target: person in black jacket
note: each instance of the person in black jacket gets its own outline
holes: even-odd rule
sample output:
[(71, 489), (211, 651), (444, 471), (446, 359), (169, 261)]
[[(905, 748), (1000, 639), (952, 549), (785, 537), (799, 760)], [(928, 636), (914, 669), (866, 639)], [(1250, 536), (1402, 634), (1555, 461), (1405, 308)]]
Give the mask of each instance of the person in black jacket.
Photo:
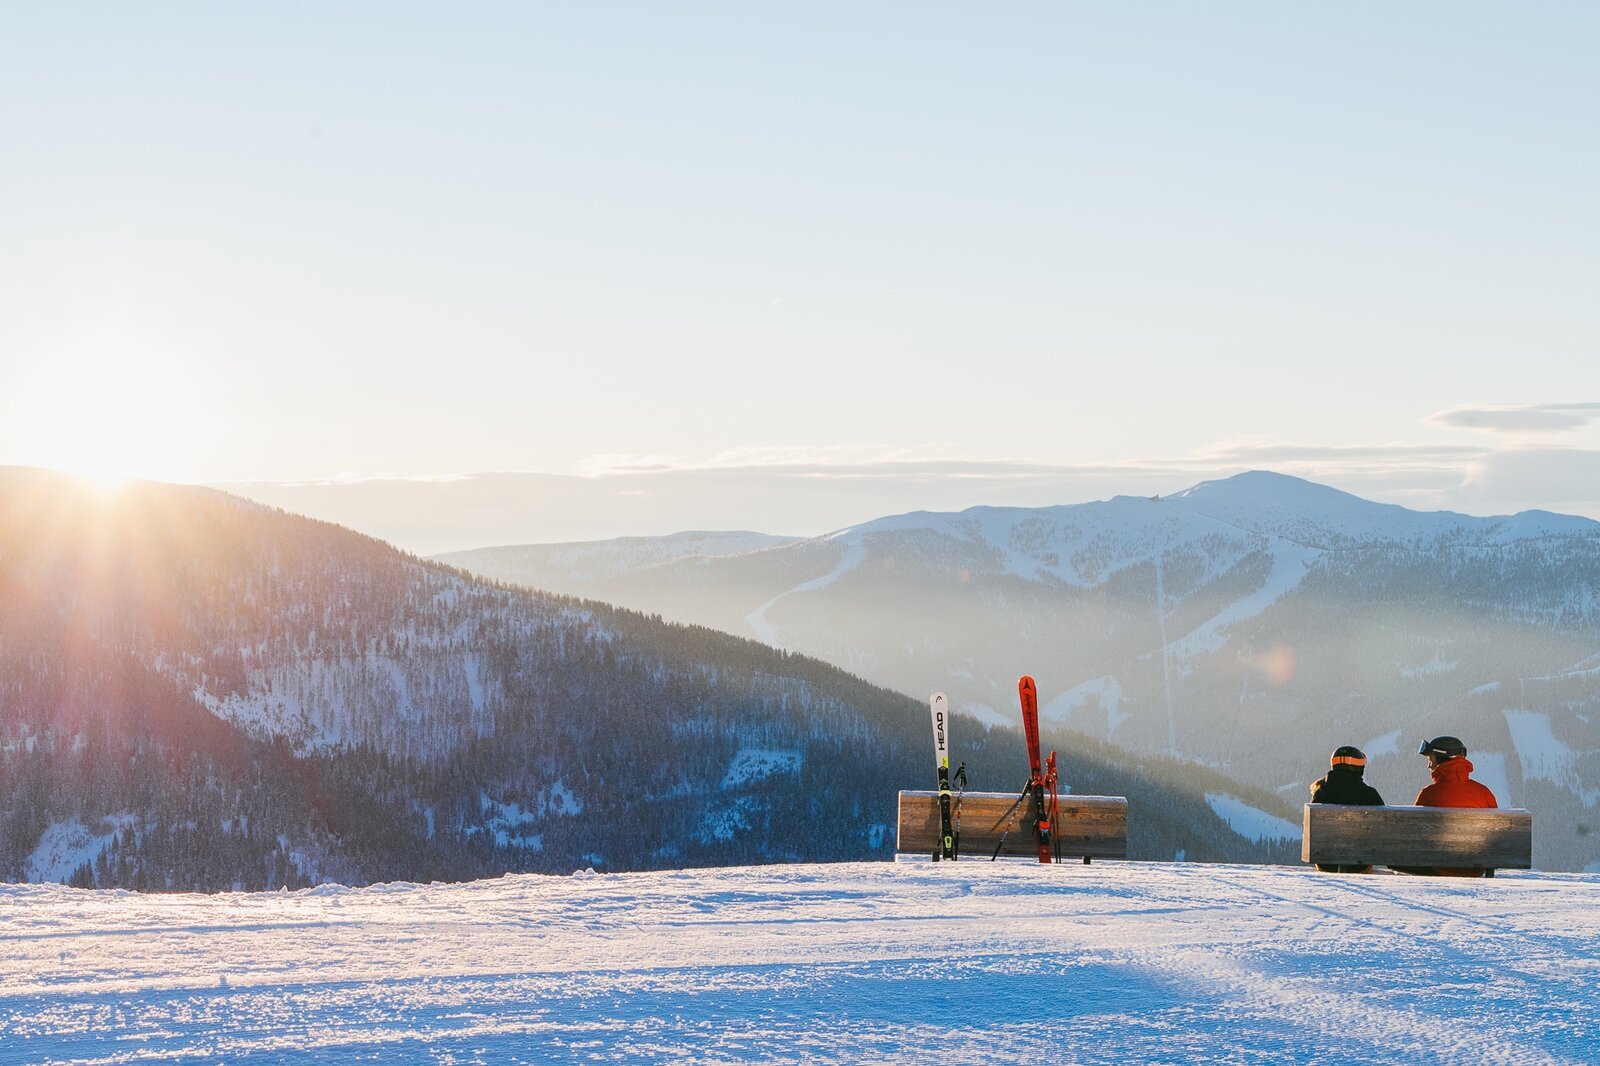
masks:
[[(1328, 775), (1311, 785), (1311, 802), (1322, 804), (1361, 805), (1383, 805), (1384, 801), (1378, 792), (1364, 781), (1364, 770), (1367, 760), (1364, 752), (1353, 746), (1345, 745), (1338, 748), (1332, 753)], [(1318, 864), (1318, 869), (1323, 872), (1356, 873), (1369, 873), (1372, 867), (1365, 865), (1334, 865)]]

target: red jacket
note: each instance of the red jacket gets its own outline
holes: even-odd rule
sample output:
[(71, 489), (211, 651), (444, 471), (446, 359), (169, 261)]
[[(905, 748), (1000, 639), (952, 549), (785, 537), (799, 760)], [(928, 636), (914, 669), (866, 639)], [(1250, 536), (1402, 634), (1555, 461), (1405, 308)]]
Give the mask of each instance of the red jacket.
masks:
[[(1416, 806), (1466, 808), (1497, 808), (1498, 804), (1492, 790), (1469, 777), (1474, 766), (1464, 755), (1444, 761), (1432, 769), (1434, 783), (1422, 789), (1416, 800)], [(1449, 868), (1441, 867), (1434, 870), (1437, 875), (1474, 877), (1482, 876), (1483, 870), (1472, 868)]]
[(1422, 789), (1416, 800), (1416, 806), (1464, 808), (1497, 808), (1498, 804), (1491, 790), (1479, 782), (1469, 779), (1474, 765), (1463, 755), (1443, 762), (1432, 769), (1434, 783)]

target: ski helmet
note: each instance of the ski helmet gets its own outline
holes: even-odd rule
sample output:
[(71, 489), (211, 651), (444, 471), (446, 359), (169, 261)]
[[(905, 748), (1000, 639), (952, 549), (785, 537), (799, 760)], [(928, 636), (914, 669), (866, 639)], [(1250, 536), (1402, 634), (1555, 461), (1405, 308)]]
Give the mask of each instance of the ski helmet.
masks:
[(1419, 748), (1419, 755), (1436, 757), (1441, 760), (1463, 756), (1467, 755), (1467, 750), (1464, 744), (1460, 739), (1453, 736), (1440, 736), (1430, 740), (1424, 740)]
[(1367, 762), (1367, 758), (1364, 752), (1355, 746), (1344, 745), (1335, 749), (1330, 758), (1330, 766), (1349, 766), (1359, 769), (1364, 768)]

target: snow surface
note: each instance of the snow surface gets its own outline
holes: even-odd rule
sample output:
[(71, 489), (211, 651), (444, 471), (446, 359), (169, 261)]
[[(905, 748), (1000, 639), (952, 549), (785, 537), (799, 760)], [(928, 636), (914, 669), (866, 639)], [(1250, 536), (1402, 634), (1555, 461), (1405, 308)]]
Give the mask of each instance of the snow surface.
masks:
[(1217, 578), (1257, 549), (1273, 552), (1275, 572), (1269, 583), (1284, 591), (1299, 581), (1295, 566), (1310, 567), (1324, 552), (1360, 546), (1428, 547), (1441, 543), (1499, 548), (1549, 538), (1600, 540), (1600, 524), (1591, 519), (1533, 511), (1511, 516), (1476, 517), (1452, 512), (1418, 512), (1396, 505), (1378, 503), (1291, 476), (1256, 470), (1222, 480), (1205, 482), (1163, 498), (1114, 497), (1110, 500), (1042, 508), (974, 507), (958, 513), (918, 511), (876, 519), (830, 535), (856, 545), (877, 534), (927, 531), (982, 547), (993, 556), (1002, 572), (1037, 581), (1050, 579), (1079, 587), (1097, 587), (1118, 571), (1173, 553), (1196, 552), (1206, 563), (1202, 585)]
[(1474, 767), (1472, 777), (1488, 787), (1494, 794), (1500, 807), (1508, 808), (1517, 806), (1516, 797), (1511, 789), (1507, 772), (1507, 759), (1504, 753), (1473, 751), (1468, 756)]
[(1256, 617), (1299, 585), (1322, 553), (1281, 541), (1274, 545), (1271, 555), (1272, 563), (1270, 572), (1263, 585), (1251, 593), (1229, 604), (1213, 617), (1170, 645), (1175, 655), (1184, 658), (1213, 653), (1227, 642), (1224, 628)]
[(952, 708), (952, 713), (968, 716), (976, 720), (985, 728), (1002, 727), (1015, 727), (1019, 721), (1019, 716), (1001, 711), (986, 703), (973, 701)]
[[(488, 832), (500, 847), (515, 847), (537, 851), (543, 848), (542, 834), (524, 832), (526, 828), (538, 826), (543, 820), (533, 813), (523, 810), (519, 803), (499, 803), (486, 794), (481, 794), (482, 825), (466, 827), (466, 833)], [(430, 817), (430, 838), (432, 834), (432, 822)]]
[(722, 781), (721, 788), (726, 790), (750, 786), (777, 774), (794, 774), (800, 771), (802, 764), (802, 754), (799, 750), (743, 748), (733, 757)]
[[(317, 651), (317, 633), (313, 630), (303, 653), (268, 659), (243, 671), (243, 692), (206, 675), (206, 659), (188, 654), (177, 662), (157, 655), (150, 665), (182, 686), (208, 711), (261, 739), (285, 738), (299, 753), (364, 745), (423, 758), (443, 756), (466, 742), (493, 733), (496, 707), (501, 703), (500, 679), (475, 644), (476, 636), (467, 614), (451, 619), (453, 626), (426, 612), (395, 635), (405, 637), (406, 652), (382, 652), (373, 648), (354, 654)], [(533, 613), (505, 614), (509, 603), (495, 600), (487, 606), (529, 639), (567, 626), (582, 627), (586, 639), (611, 642), (617, 634), (584, 609), (569, 605)], [(442, 571), (417, 566), (416, 572), (437, 612), (461, 603), (472, 592), (468, 581)], [(267, 655), (267, 644), (243, 649), (258, 658)]]
[(831, 538), (860, 546), (885, 533), (929, 532), (977, 547), (993, 560), (999, 572), (1034, 581), (1052, 580), (1080, 588), (1096, 587), (1118, 572), (1186, 548), (1199, 552), (1209, 560), (1208, 580), (1219, 576), (1265, 543), (1265, 539), (1198, 512), (1171, 508), (1149, 499), (1120, 496), (1107, 501), (1039, 508), (977, 506), (960, 512), (915, 512), (881, 518), (831, 534)]
[(1105, 736), (1109, 739), (1115, 732), (1117, 727), (1130, 716), (1120, 709), (1123, 692), (1119, 679), (1112, 674), (1083, 682), (1057, 696), (1041, 707), (1039, 713), (1044, 720), (1057, 723), (1070, 722), (1073, 712), (1087, 705), (1092, 698), (1105, 713), (1106, 719)]
[(1593, 519), (1530, 510), (1509, 516), (1476, 517), (1448, 511), (1418, 512), (1396, 505), (1377, 503), (1296, 477), (1268, 471), (1253, 471), (1220, 480), (1204, 482), (1166, 498), (1167, 502), (1255, 532), (1269, 532), (1307, 544), (1326, 547), (1340, 540), (1423, 542), (1452, 534), (1473, 542), (1505, 545), (1524, 540), (1552, 537), (1595, 537), (1600, 527)]
[(1367, 741), (1362, 748), (1370, 760), (1380, 756), (1395, 755), (1400, 754), (1399, 741), (1401, 730), (1395, 730)]
[(749, 795), (740, 795), (721, 803), (714, 804), (708, 808), (696, 833), (697, 838), (701, 843), (725, 842), (751, 829), (751, 818), (757, 816), (763, 805), (759, 798)]
[(779, 639), (777, 628), (766, 619), (766, 612), (778, 602), (791, 595), (819, 590), (828, 586), (846, 573), (860, 565), (866, 558), (867, 550), (863, 542), (846, 543), (844, 554), (836, 565), (820, 577), (807, 581), (776, 596), (757, 607), (745, 617), (744, 621), (750, 628), (756, 640), (781, 650), (785, 647)]
[(120, 830), (136, 825), (137, 817), (130, 812), (124, 812), (87, 826), (76, 817), (52, 824), (42, 834), (39, 842), (24, 864), (24, 872), (29, 881), (37, 883), (47, 882), (66, 883), (81, 865), (94, 863)]
[(1206, 801), (1213, 811), (1241, 836), (1259, 842), (1269, 839), (1290, 840), (1300, 838), (1302, 831), (1302, 826), (1260, 810), (1230, 795), (1206, 793)]
[(0, 886), (0, 1059), (9, 1062), (589, 1062), (774, 1061), (1175, 1063), (1179, 1062), (1576, 1063), (1600, 1059), (1600, 875), (1506, 873), (1492, 881), (1319, 874), (1302, 868), (1102, 862), (1090, 866), (966, 862), (817, 865), (567, 877), (518, 876), (454, 886), (399, 885), (211, 896), (76, 891), (57, 886)]
[(1600, 802), (1600, 790), (1587, 786), (1577, 768), (1578, 761), (1585, 753), (1576, 752), (1554, 735), (1549, 714), (1523, 710), (1505, 709), (1503, 713), (1510, 731), (1524, 780), (1541, 778), (1569, 791), (1581, 798), (1586, 805), (1592, 806)]

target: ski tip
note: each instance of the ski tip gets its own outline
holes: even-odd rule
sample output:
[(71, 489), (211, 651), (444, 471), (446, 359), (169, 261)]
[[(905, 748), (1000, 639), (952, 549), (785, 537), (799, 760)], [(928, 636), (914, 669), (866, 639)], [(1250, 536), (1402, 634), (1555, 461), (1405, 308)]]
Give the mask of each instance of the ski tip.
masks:
[(941, 706), (947, 703), (947, 696), (942, 692), (933, 692), (930, 697), (930, 705), (935, 706)]
[(1023, 675), (1018, 681), (1019, 692), (1027, 693), (1036, 691), (1036, 686), (1033, 678), (1029, 675)]

